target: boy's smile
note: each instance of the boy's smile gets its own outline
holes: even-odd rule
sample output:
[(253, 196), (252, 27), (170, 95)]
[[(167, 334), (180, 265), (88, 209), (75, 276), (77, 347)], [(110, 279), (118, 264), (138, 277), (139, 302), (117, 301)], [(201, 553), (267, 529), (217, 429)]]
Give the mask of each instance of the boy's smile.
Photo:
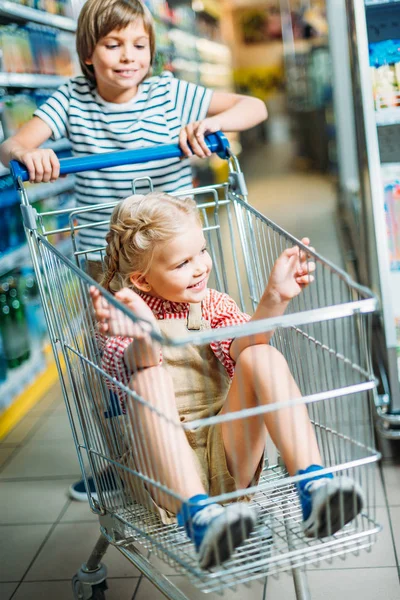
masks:
[(91, 57), (86, 63), (93, 66), (96, 79), (97, 90), (101, 97), (108, 102), (119, 103), (129, 102), (137, 93), (139, 84), (143, 81), (149, 72), (151, 61), (150, 41), (149, 36), (144, 27), (142, 19), (138, 19), (122, 30), (114, 30), (99, 40)]

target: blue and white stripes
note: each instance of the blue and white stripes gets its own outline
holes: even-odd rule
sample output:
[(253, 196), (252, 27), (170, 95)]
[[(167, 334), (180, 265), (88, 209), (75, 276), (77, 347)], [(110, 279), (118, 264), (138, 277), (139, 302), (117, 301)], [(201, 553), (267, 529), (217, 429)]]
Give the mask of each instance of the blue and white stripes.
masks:
[[(177, 143), (180, 130), (188, 123), (205, 118), (209, 107), (212, 91), (200, 86), (173, 78), (171, 73), (165, 72), (158, 76), (149, 78), (141, 83), (137, 94), (130, 102), (121, 104), (109, 103), (101, 98), (91, 83), (81, 76), (72, 79), (61, 87), (54, 95), (34, 113), (51, 127), (55, 140), (65, 137), (71, 140), (73, 156), (145, 147), (169, 143)], [(192, 187), (192, 175), (189, 160), (173, 159), (111, 168), (100, 171), (89, 171), (76, 175), (76, 195), (78, 207), (87, 207), (97, 204), (115, 201), (132, 194), (132, 180), (139, 177), (151, 177), (155, 189), (171, 192)], [(83, 228), (80, 233), (80, 243), (83, 248), (104, 245), (104, 238), (108, 228), (104, 226), (100, 228)], [(80, 214), (79, 225), (90, 225), (109, 217), (109, 210), (99, 211)], [(147, 181), (137, 181), (136, 191), (145, 193), (149, 187)]]

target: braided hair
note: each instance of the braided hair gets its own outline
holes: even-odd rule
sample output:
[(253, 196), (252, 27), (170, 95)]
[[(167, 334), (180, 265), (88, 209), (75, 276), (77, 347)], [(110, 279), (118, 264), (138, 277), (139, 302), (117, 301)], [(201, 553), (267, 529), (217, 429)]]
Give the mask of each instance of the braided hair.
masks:
[(104, 288), (114, 293), (124, 287), (134, 287), (129, 278), (133, 272), (140, 272), (143, 276), (149, 271), (157, 244), (169, 241), (176, 235), (184, 231), (188, 218), (196, 219), (201, 224), (199, 212), (195, 201), (189, 197), (177, 198), (164, 193), (153, 192), (146, 195), (133, 195), (123, 200), (114, 208), (110, 222), (110, 229), (106, 237), (107, 242), (104, 274), (101, 284)]

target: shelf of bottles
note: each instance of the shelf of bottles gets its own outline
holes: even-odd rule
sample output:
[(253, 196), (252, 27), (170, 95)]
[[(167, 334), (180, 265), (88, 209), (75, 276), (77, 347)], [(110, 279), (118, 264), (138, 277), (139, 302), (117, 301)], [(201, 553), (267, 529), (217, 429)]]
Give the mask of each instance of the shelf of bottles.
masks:
[(14, 20), (29, 21), (51, 26), (60, 29), (74, 32), (76, 29), (76, 21), (72, 18), (72, 9), (69, 0), (0, 0), (0, 15)]
[(373, 89), (376, 121), (378, 126), (400, 125), (400, 34), (398, 39), (391, 39), (375, 42), (369, 44), (369, 51), (371, 74)]
[[(48, 344), (44, 316), (37, 285), (31, 264), (15, 189), (6, 186), (9, 176), (0, 180), (3, 185), (0, 196), (2, 219), (0, 223), (0, 413), (11, 404), (13, 400), (23, 388), (35, 379), (38, 373), (46, 368), (45, 348)], [(31, 201), (39, 213), (60, 209), (72, 208), (74, 204), (74, 196), (71, 189), (72, 185), (61, 179), (58, 185), (48, 186), (45, 194), (35, 199), (31, 193)], [(49, 239), (63, 254), (70, 255), (72, 247), (70, 237), (65, 234), (55, 234)], [(57, 230), (68, 226), (68, 215), (46, 216), (45, 230)]]

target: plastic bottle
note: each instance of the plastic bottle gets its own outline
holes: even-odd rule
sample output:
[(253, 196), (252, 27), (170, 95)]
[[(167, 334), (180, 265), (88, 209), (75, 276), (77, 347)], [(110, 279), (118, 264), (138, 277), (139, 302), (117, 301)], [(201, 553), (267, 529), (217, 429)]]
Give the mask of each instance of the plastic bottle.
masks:
[(41, 348), (47, 332), (47, 328), (39, 291), (38, 285), (32, 268), (26, 267), (21, 270), (21, 293), (24, 304), (27, 323), (33, 348)]
[(17, 367), (30, 358), (30, 351), (29, 334), (23, 306), (19, 297), (15, 278), (11, 277), (0, 285), (0, 325), (3, 335), (4, 351), (8, 368), (13, 369)]
[(3, 344), (2, 335), (0, 335), (0, 383), (1, 383), (6, 380), (7, 376), (7, 365), (6, 358), (4, 352), (4, 348)]

